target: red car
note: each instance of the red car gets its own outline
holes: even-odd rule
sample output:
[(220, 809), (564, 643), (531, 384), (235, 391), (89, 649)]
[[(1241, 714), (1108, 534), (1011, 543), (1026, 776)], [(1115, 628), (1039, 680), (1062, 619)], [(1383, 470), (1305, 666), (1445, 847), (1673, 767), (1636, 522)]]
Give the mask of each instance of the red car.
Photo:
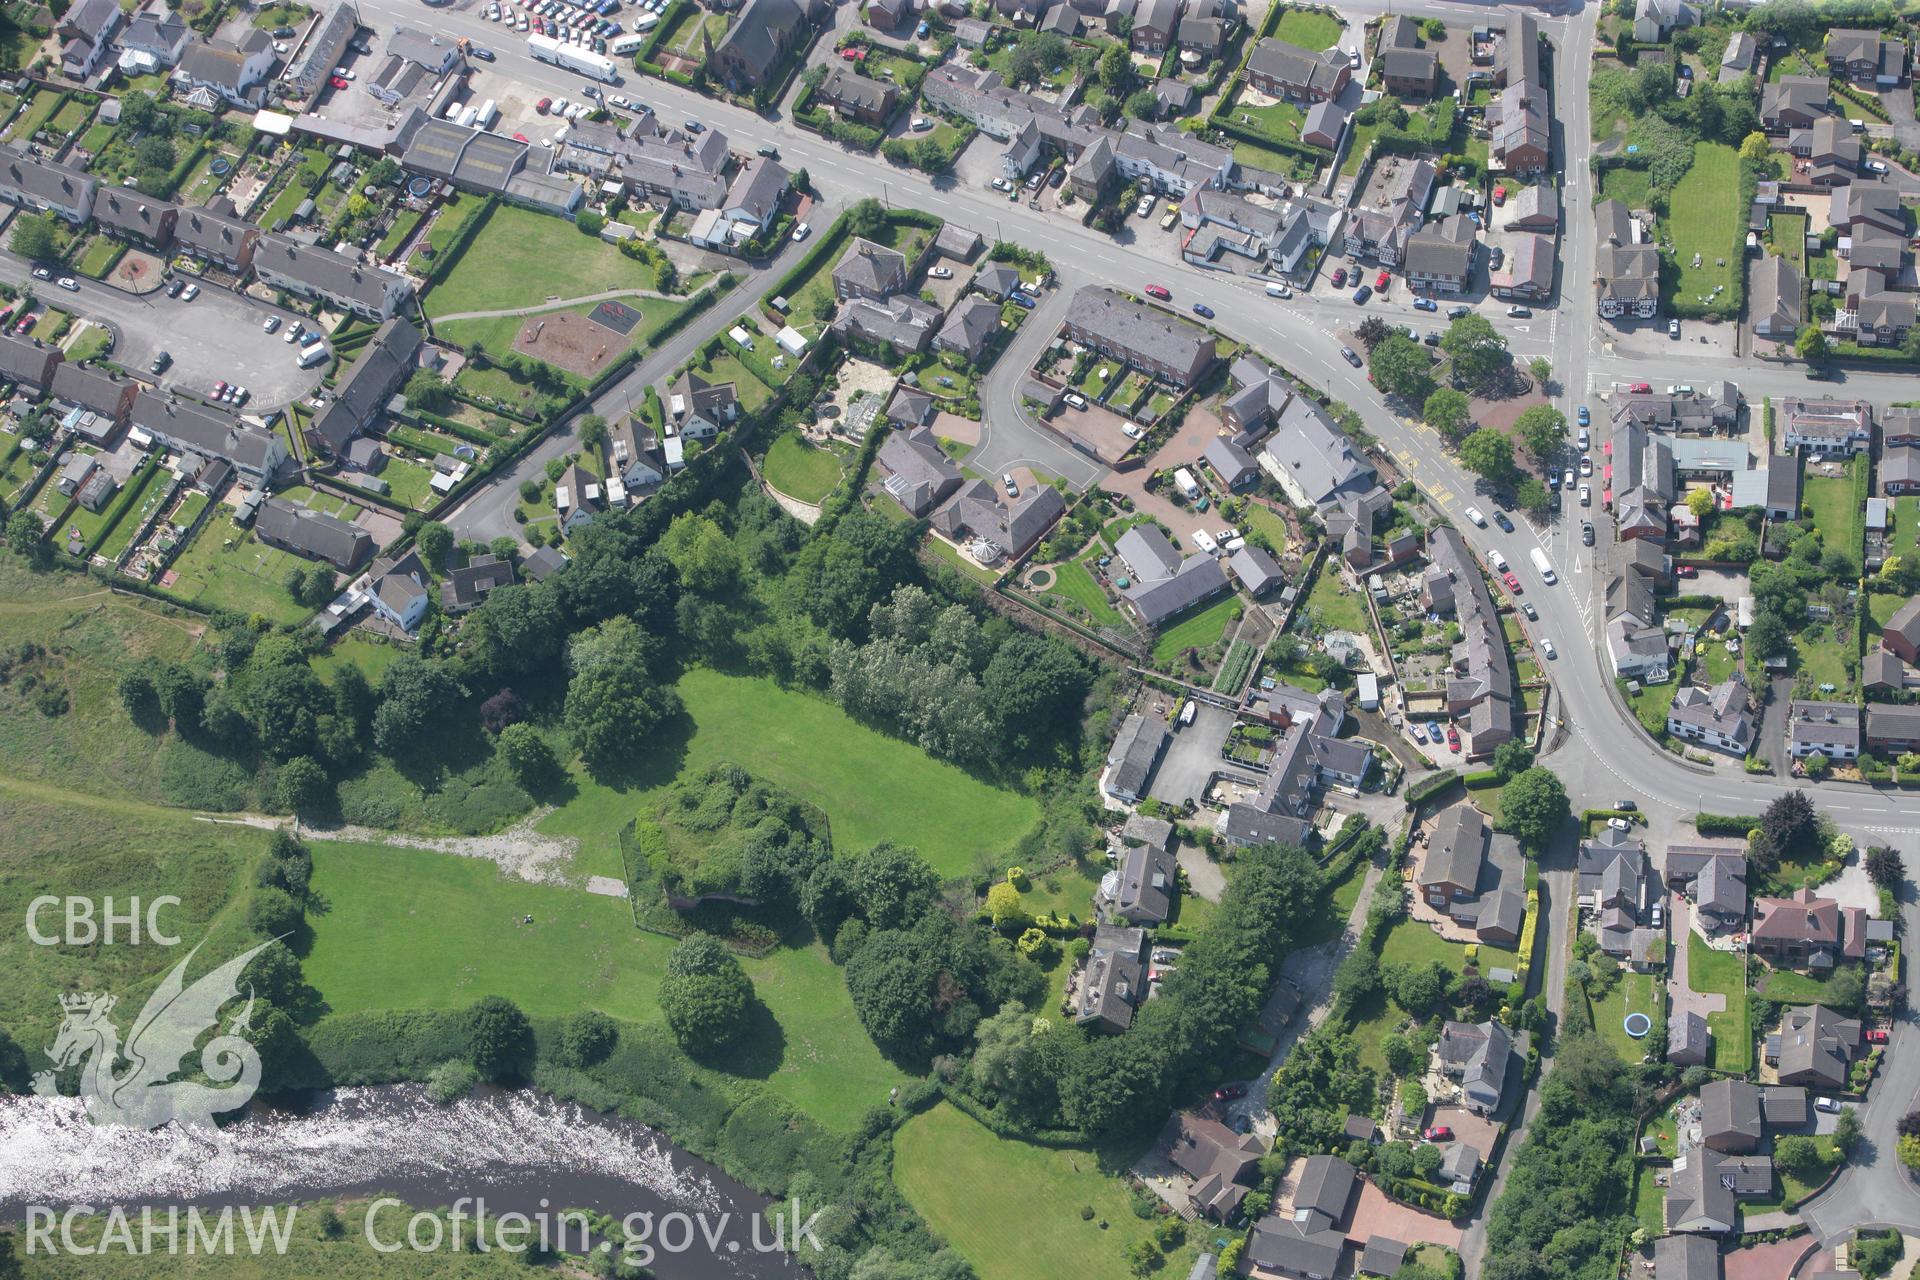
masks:
[(1346, 272), (1344, 268), (1336, 268), (1333, 273), (1331, 281), (1333, 287), (1338, 288), (1344, 287), (1346, 280)]
[(1520, 582), (1515, 574), (1510, 570), (1502, 573), (1502, 580), (1510, 591), (1515, 594), (1520, 594), (1522, 590)]
[(1651, 388), (1650, 384), (1643, 382), (1638, 382), (1630, 385), (1629, 390), (1630, 394), (1646, 394), (1651, 392)]
[(1453, 1132), (1449, 1126), (1436, 1126), (1425, 1129), (1422, 1136), (1426, 1141), (1433, 1142), (1449, 1141), (1453, 1139)]
[(1215, 1101), (1231, 1101), (1239, 1099), (1246, 1095), (1247, 1090), (1245, 1084), (1228, 1084), (1222, 1086), (1214, 1091), (1212, 1096)]
[(542, 97), (535, 105), (535, 109), (537, 113), (543, 115), (547, 114), (551, 106), (552, 101), (550, 97)]
[(228, 386), (227, 382), (220, 380), (214, 384), (213, 391), (214, 398), (217, 400), (223, 398)]
[(1675, 572), (1677, 577), (1686, 578), (1696, 577), (1698, 572), (1696, 567), (1689, 565), (1676, 566)]
[(1456, 727), (1449, 725), (1446, 734), (1450, 751), (1457, 753), (1461, 750), (1460, 738)]
[(1889, 1033), (1886, 1029), (1874, 1028), (1865, 1031), (1865, 1039), (1869, 1044), (1882, 1045), (1888, 1044), (1890, 1039)]
[(349, 82), (343, 77), (336, 75), (329, 78), (329, 83), (334, 90), (346, 90), (349, 86)]
[(1149, 284), (1144, 287), (1144, 292), (1151, 297), (1168, 302), (1171, 298), (1171, 292), (1164, 286), (1156, 284)]
[(1382, 269), (1376, 278), (1374, 288), (1378, 291), (1385, 291), (1389, 286), (1391, 277), (1388, 270)]
[(1507, 195), (1507, 191), (1503, 184), (1495, 186), (1493, 193), (1493, 203), (1497, 206), (1503, 205)]
[(855, 47), (850, 47), (841, 50), (840, 56), (846, 61), (864, 61), (867, 56), (866, 50)]

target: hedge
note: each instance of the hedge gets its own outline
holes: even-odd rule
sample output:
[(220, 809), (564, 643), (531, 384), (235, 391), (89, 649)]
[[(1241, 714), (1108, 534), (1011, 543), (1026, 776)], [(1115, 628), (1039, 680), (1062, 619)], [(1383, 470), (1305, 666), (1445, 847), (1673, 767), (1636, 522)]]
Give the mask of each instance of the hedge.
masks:
[(1761, 820), (1758, 816), (1721, 815), (1702, 812), (1695, 815), (1695, 828), (1701, 836), (1734, 836), (1745, 837), (1760, 826)]
[(1526, 901), (1526, 913), (1517, 948), (1519, 957), (1518, 978), (1522, 984), (1526, 983), (1530, 972), (1536, 940), (1537, 926), (1540, 913), (1540, 903), (1538, 889), (1527, 890)]
[(1462, 779), (1458, 771), (1449, 769), (1438, 772), (1420, 781), (1406, 791), (1404, 799), (1408, 808), (1414, 808), (1427, 799), (1444, 791)]

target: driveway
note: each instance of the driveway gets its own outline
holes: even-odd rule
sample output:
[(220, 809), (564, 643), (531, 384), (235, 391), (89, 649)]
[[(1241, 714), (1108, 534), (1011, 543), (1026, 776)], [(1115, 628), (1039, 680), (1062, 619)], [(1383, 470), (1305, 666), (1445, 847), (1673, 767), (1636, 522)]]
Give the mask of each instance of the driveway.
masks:
[(1693, 990), (1690, 985), (1689, 937), (1690, 904), (1682, 893), (1676, 891), (1668, 894), (1671, 944), (1670, 950), (1673, 960), (1672, 974), (1669, 983), (1669, 993), (1672, 1003), (1670, 1019), (1688, 1011), (1704, 1017), (1726, 1010), (1726, 996), (1717, 992), (1704, 993)]
[(1176, 858), (1179, 869), (1186, 873), (1189, 891), (1201, 899), (1212, 902), (1220, 902), (1225, 886), (1224, 872), (1219, 862), (1207, 856), (1203, 849), (1183, 841), (1177, 845)]
[[(1230, 767), (1220, 753), (1234, 720), (1233, 713), (1224, 708), (1201, 702), (1195, 704), (1196, 714), (1192, 724), (1175, 732), (1154, 775), (1150, 791), (1151, 798), (1176, 806), (1199, 799), (1214, 772)], [(1251, 777), (1250, 771), (1237, 771)]]
[[(1350, 1219), (1354, 1235), (1381, 1235), (1411, 1244), (1435, 1243), (1457, 1250), (1463, 1233), (1462, 1229), (1445, 1219), (1418, 1210), (1390, 1199), (1369, 1180), (1362, 1179), (1360, 1192)], [(1290, 1166), (1276, 1190), (1276, 1211), (1290, 1215), (1298, 1179), (1305, 1162), (1304, 1156)]]

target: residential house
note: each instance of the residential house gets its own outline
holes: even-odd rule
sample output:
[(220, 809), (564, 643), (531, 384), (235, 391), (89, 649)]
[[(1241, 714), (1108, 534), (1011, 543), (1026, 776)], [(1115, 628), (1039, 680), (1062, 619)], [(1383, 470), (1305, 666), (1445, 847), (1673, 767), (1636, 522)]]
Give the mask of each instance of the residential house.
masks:
[(300, 242), (278, 233), (261, 237), (252, 265), (260, 282), (307, 299), (321, 299), (337, 309), (349, 311), (367, 320), (382, 322), (391, 318), (412, 295), (412, 286), (405, 276), (362, 265), (356, 258)]
[(98, 185), (96, 179), (75, 168), (32, 156), (10, 145), (0, 144), (0, 201), (37, 213), (51, 213), (76, 226), (84, 225), (92, 215)]
[(1668, 846), (1664, 876), (1669, 888), (1689, 894), (1697, 916), (1709, 935), (1745, 929), (1748, 903), (1746, 849), (1743, 841)]
[(913, 0), (870, 0), (865, 9), (868, 24), (878, 31), (895, 31), (915, 12)]
[(1793, 155), (1808, 162), (1806, 181), (1817, 187), (1830, 188), (1852, 182), (1860, 166), (1862, 149), (1848, 122), (1839, 116), (1821, 116), (1810, 128), (1794, 130), (1789, 136), (1788, 150)]
[(1147, 927), (1159, 926), (1169, 917), (1177, 888), (1177, 869), (1173, 854), (1165, 844), (1156, 845), (1143, 842), (1128, 845), (1122, 849), (1116, 866), (1104, 875), (1095, 895), (1095, 907), (1103, 919)]
[(1404, 14), (1387, 17), (1381, 24), (1375, 55), (1387, 91), (1402, 99), (1430, 97), (1434, 91), (1438, 80), (1438, 56), (1433, 50), (1425, 48), (1419, 34), (1419, 24), (1415, 18)]
[(1610, 319), (1630, 315), (1639, 318), (1652, 318), (1659, 306), (1659, 263), (1657, 247), (1640, 241), (1641, 226), (1618, 199), (1608, 199), (1595, 206), (1594, 213), (1598, 241), (1595, 256), (1595, 286), (1599, 314)]
[(1633, 38), (1637, 43), (1655, 45), (1665, 44), (1674, 31), (1694, 27), (1700, 23), (1700, 10), (1685, 0), (1638, 0), (1635, 9), (1633, 28)]
[(1139, 0), (1134, 12), (1130, 40), (1132, 48), (1137, 52), (1149, 54), (1164, 54), (1174, 43), (1184, 5), (1181, 0)]
[(1428, 225), (1408, 237), (1403, 270), (1411, 286), (1418, 291), (1447, 294), (1464, 292), (1471, 276), (1477, 241), (1473, 224), (1464, 217), (1455, 216)]
[(1489, 131), (1489, 166), (1492, 170), (1526, 177), (1542, 173), (1548, 168), (1551, 158), (1551, 124), (1546, 85), (1535, 83), (1508, 84), (1487, 110), (1486, 121)]
[(76, 0), (59, 19), (54, 31), (61, 42), (61, 71), (70, 78), (85, 81), (101, 68), (113, 46), (113, 36), (120, 27), (124, 14), (117, 0)]
[(1758, 1151), (1769, 1128), (1777, 1130), (1806, 1124), (1809, 1113), (1806, 1089), (1786, 1086), (1762, 1087), (1743, 1079), (1721, 1078), (1700, 1086), (1700, 1141), (1707, 1147), (1725, 1154), (1750, 1154)]
[(517, 582), (513, 560), (484, 553), (472, 556), (466, 565), (448, 570), (441, 592), (443, 608), (450, 614), (458, 614), (476, 607), (496, 588), (513, 585)]
[(1133, 712), (1124, 720), (1107, 757), (1107, 770), (1103, 785), (1108, 794), (1126, 803), (1136, 803), (1147, 795), (1150, 778), (1170, 738), (1165, 721)]
[(193, 33), (177, 11), (159, 3), (143, 9), (135, 15), (120, 34), (117, 41), (124, 63), (128, 54), (135, 55), (135, 65), (150, 71), (169, 69), (178, 63)]
[(1491, 1020), (1479, 1024), (1445, 1021), (1436, 1050), (1442, 1074), (1460, 1082), (1466, 1107), (1477, 1114), (1490, 1117), (1500, 1109), (1514, 1051), (1510, 1035), (1504, 1024)]
[(1510, 15), (1493, 70), (1493, 84), (1497, 89), (1516, 83), (1545, 84), (1541, 48), (1542, 40), (1537, 17), (1529, 12), (1522, 11)]
[(1438, 173), (1428, 160), (1388, 155), (1380, 160), (1366, 195), (1369, 202), (1359, 206), (1352, 212), (1344, 233), (1349, 251), (1376, 258), (1385, 267), (1399, 266), (1408, 238), (1423, 225)]
[(1350, 118), (1350, 113), (1334, 101), (1326, 100), (1314, 104), (1307, 112), (1301, 128), (1300, 141), (1332, 151), (1336, 149)]
[(1669, 1233), (1730, 1234), (1739, 1224), (1738, 1200), (1769, 1196), (1773, 1188), (1772, 1160), (1764, 1156), (1728, 1156), (1707, 1147), (1695, 1147), (1675, 1159), (1663, 1204), (1664, 1225)]
[(789, 55), (812, 40), (817, 14), (821, 6), (814, 0), (746, 0), (705, 62), (706, 74), (732, 91), (752, 93), (764, 88)]
[(1104, 1032), (1117, 1033), (1127, 1030), (1136, 1007), (1148, 997), (1147, 957), (1149, 944), (1144, 929), (1104, 925), (1097, 927), (1074, 997), (1074, 1021)]
[(1775, 404), (1775, 416), (1785, 448), (1789, 451), (1803, 448), (1818, 454), (1854, 453), (1867, 446), (1872, 439), (1873, 407), (1864, 400), (1848, 401), (1786, 397)]
[(339, 517), (276, 497), (269, 497), (261, 505), (255, 518), (254, 533), (267, 544), (310, 558), (323, 560), (346, 572), (354, 571), (371, 553), (374, 545), (370, 533)]
[(1840, 229), (1843, 237), (1858, 238), (1866, 227), (1877, 228), (1895, 237), (1905, 238), (1908, 233), (1907, 215), (1899, 190), (1884, 181), (1851, 183), (1834, 189), (1829, 198), (1829, 225)]
[(1005, 505), (997, 488), (984, 480), (975, 480), (963, 486), (944, 506), (934, 513), (931, 524), (936, 532), (956, 544), (967, 543), (975, 557), (985, 564), (996, 563), (1003, 557), (1019, 558), (1064, 514), (1065, 502), (1058, 490), (1049, 485), (1035, 485), (1018, 498)]
[[(1884, 758), (1895, 756), (1920, 749), (1920, 706), (1869, 705), (1866, 710), (1866, 750)], [(1899, 688), (1904, 688), (1904, 674)]]
[(1711, 1052), (1711, 1032), (1704, 1016), (1690, 1009), (1674, 1011), (1668, 1021), (1667, 1061), (1681, 1067), (1707, 1065)]
[(1189, 1205), (1203, 1218), (1226, 1223), (1237, 1215), (1248, 1191), (1259, 1181), (1259, 1163), (1267, 1148), (1256, 1135), (1236, 1133), (1214, 1117), (1181, 1111), (1169, 1119), (1155, 1148), (1159, 1155), (1190, 1178), (1187, 1196)]
[(1907, 49), (1905, 42), (1888, 36), (1880, 30), (1841, 28), (1827, 32), (1826, 59), (1831, 74), (1859, 83), (1888, 89), (1899, 85), (1905, 76)]
[(1755, 900), (1750, 945), (1752, 952), (1779, 967), (1829, 970), (1843, 959), (1864, 956), (1864, 913), (1857, 908), (1843, 909), (1836, 900), (1817, 896), (1811, 888), (1804, 887), (1788, 898), (1763, 897)]
[(1756, 72), (1760, 51), (1757, 37), (1753, 33), (1741, 31), (1731, 34), (1725, 47), (1717, 75), (1717, 84), (1729, 84)]
[(833, 332), (843, 338), (889, 347), (902, 355), (924, 351), (942, 322), (940, 309), (916, 296), (902, 293), (877, 301), (861, 296), (843, 303), (830, 324)]
[(897, 251), (856, 236), (831, 273), (837, 299), (844, 301), (857, 298), (882, 301), (904, 290), (908, 283), (908, 265), (903, 255)]
[(1063, 328), (1066, 337), (1110, 358), (1115, 358), (1185, 389), (1199, 379), (1215, 363), (1215, 339), (1210, 333), (1169, 314), (1099, 286), (1084, 286), (1073, 294)]
[(223, 195), (205, 207), (188, 206), (180, 209), (173, 228), (176, 249), (203, 260), (216, 268), (236, 274), (243, 274), (251, 268), (255, 251), (262, 234), (260, 228), (236, 215), (230, 202)]
[(669, 474), (669, 468), (659, 441), (652, 431), (644, 429), (639, 419), (627, 418), (611, 429), (608, 438), (608, 453), (613, 475), (618, 476), (629, 496), (651, 490), (664, 483)]
[(274, 62), (272, 41), (265, 29), (251, 28), (236, 42), (221, 40), (201, 40), (188, 45), (176, 69), (176, 81), (190, 89), (207, 89), (235, 107), (257, 108), (265, 104), (267, 78)]
[(365, 593), (374, 612), (404, 633), (412, 634), (424, 618), (431, 601), (429, 586), (432, 578), (413, 549), (396, 558), (378, 558), (373, 561), (366, 579)]
[(1510, 946), (1517, 940), (1525, 917), (1524, 863), (1514, 837), (1493, 831), (1480, 811), (1464, 800), (1444, 810), (1435, 817), (1416, 879), (1423, 901), (1494, 945)]
[(1217, 558), (1198, 551), (1183, 557), (1155, 523), (1130, 526), (1115, 542), (1115, 555), (1127, 566), (1131, 581), (1121, 592), (1123, 600), (1144, 626), (1154, 630), (1196, 605), (1231, 589)]
[(1593, 929), (1602, 951), (1643, 971), (1658, 964), (1665, 931), (1652, 925), (1649, 912), (1659, 897), (1659, 886), (1643, 842), (1609, 825), (1592, 838), (1582, 841), (1578, 849), (1577, 872), (1581, 905), (1593, 912)]
[(1726, 680), (1710, 689), (1690, 685), (1679, 690), (1670, 706), (1667, 723), (1668, 732), (1675, 737), (1743, 758), (1754, 749), (1755, 718), (1751, 709), (1748, 688), (1737, 670)]
[[(1878, 648), (1866, 654), (1862, 666), (1862, 683), (1869, 702), (1884, 701), (1905, 690), (1909, 680), (1909, 669), (1898, 656), (1883, 648)], [(1869, 707), (1867, 725), (1867, 751), (1877, 755), (1882, 754), (1887, 739), (1883, 731), (1888, 727), (1883, 721), (1881, 735), (1877, 738), (1873, 708)]]
[(312, 422), (307, 434), (327, 453), (340, 459), (352, 439), (372, 426), (417, 367), (417, 358), (424, 344), (424, 336), (409, 320), (397, 315), (383, 322), (337, 384), (331, 400)]
[(1831, 109), (1828, 80), (1820, 77), (1788, 75), (1765, 85), (1762, 90), (1760, 115), (1763, 130), (1776, 134), (1787, 134), (1796, 129), (1810, 128), (1818, 118), (1829, 113)]
[(64, 354), (58, 346), (33, 339), (0, 333), (0, 381), (12, 382), (33, 395), (44, 393), (50, 387), (56, 369), (64, 359)]
[(973, 293), (957, 302), (948, 312), (944, 322), (934, 339), (936, 350), (959, 353), (970, 362), (979, 362), (1000, 327), (1000, 305)]
[(161, 446), (212, 462), (224, 462), (256, 488), (273, 480), (290, 462), (287, 444), (279, 434), (246, 426), (233, 414), (191, 401), (178, 401), (153, 391), (139, 391), (134, 401), (130, 424)]
[(842, 118), (864, 125), (879, 126), (891, 118), (899, 103), (899, 89), (895, 83), (860, 75), (844, 62), (833, 66), (814, 93), (812, 104), (830, 107)]
[(1862, 747), (1862, 726), (1860, 708), (1852, 703), (1793, 699), (1789, 704), (1788, 743), (1790, 754), (1798, 760), (1819, 752), (1830, 761), (1845, 761), (1857, 758)]
[(135, 401), (143, 385), (131, 378), (67, 361), (62, 363), (54, 370), (50, 389), (53, 400), (89, 411), (114, 423), (116, 428), (126, 426), (131, 416)]
[(932, 431), (917, 426), (909, 430), (891, 432), (882, 443), (877, 459), (886, 473), (885, 489), (911, 516), (927, 516), (961, 486), (964, 478), (959, 468), (940, 446)]
[(1545, 301), (1552, 293), (1557, 259), (1554, 238), (1548, 235), (1508, 233), (1499, 238), (1505, 254), (1499, 266), (1490, 266), (1488, 273), (1489, 290), (1494, 296), (1512, 301)]
[(1292, 1211), (1270, 1213), (1254, 1225), (1242, 1257), (1258, 1273), (1282, 1276), (1292, 1280), (1330, 1280), (1341, 1271), (1348, 1243), (1345, 1227), (1360, 1179), (1356, 1169), (1340, 1157), (1316, 1153), (1302, 1161), (1295, 1182)]
[(1211, 441), (1203, 452), (1201, 460), (1214, 474), (1220, 483), (1229, 490), (1237, 490), (1256, 482), (1260, 475), (1259, 465), (1252, 455), (1231, 437), (1221, 436)]
[[(776, 161), (767, 157), (755, 157), (744, 165), (732, 183), (719, 210), (721, 220), (733, 226), (736, 241), (750, 240), (765, 234), (771, 227), (780, 210), (792, 175)], [(751, 234), (741, 234), (749, 229)]]
[(1781, 342), (1790, 342), (1797, 336), (1802, 321), (1804, 285), (1800, 270), (1784, 257), (1763, 253), (1751, 269), (1749, 284), (1749, 312), (1754, 330), (1758, 336)]
[(669, 386), (666, 401), (669, 435), (677, 434), (685, 439), (700, 440), (711, 439), (737, 419), (741, 408), (733, 382), (711, 382), (689, 368)]
[(1268, 552), (1252, 543), (1233, 552), (1228, 558), (1228, 566), (1244, 591), (1257, 598), (1284, 583), (1285, 579), (1280, 565)]
[(1317, 102), (1337, 97), (1352, 77), (1347, 57), (1335, 48), (1315, 53), (1270, 37), (1258, 41), (1247, 60), (1246, 67), (1247, 82), (1259, 92), (1296, 101)]
[(1884, 271), (1856, 265), (1845, 282), (1841, 302), (1835, 313), (1832, 330), (1843, 338), (1864, 346), (1890, 347), (1902, 344), (1917, 319), (1916, 295), (1894, 287)]
[(583, 469), (577, 462), (568, 466), (561, 474), (555, 484), (554, 502), (561, 532), (569, 534), (591, 522), (606, 506), (604, 490), (599, 479)]
[(1817, 1089), (1841, 1091), (1849, 1087), (1850, 1065), (1862, 1048), (1861, 1022), (1820, 1005), (1788, 1009), (1782, 1016), (1780, 1029), (1766, 1037), (1764, 1052), (1767, 1063), (1776, 1067), (1781, 1085), (1803, 1085)]
[(1458, 531), (1443, 524), (1428, 533), (1429, 566), (1423, 578), (1423, 595), (1434, 612), (1453, 615), (1463, 635), (1453, 647), (1446, 689), (1448, 715), (1467, 733), (1467, 755), (1476, 759), (1489, 757), (1496, 747), (1515, 738), (1515, 714), (1519, 700), (1501, 622), (1478, 565)]
[(883, 413), (886, 422), (894, 426), (907, 427), (928, 426), (936, 415), (936, 408), (934, 398), (921, 389), (903, 383), (896, 388)]

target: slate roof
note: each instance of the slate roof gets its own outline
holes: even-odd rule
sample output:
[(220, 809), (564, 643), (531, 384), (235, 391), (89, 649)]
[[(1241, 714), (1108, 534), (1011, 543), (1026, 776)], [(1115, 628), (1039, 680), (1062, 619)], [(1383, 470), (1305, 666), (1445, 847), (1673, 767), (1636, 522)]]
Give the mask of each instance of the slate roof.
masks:
[(1183, 557), (1156, 525), (1142, 524), (1127, 529), (1115, 543), (1115, 554), (1126, 564), (1131, 580), (1122, 592), (1147, 624), (1156, 627), (1184, 610), (1228, 588), (1226, 577), (1216, 558), (1198, 553)]
[(331, 401), (315, 421), (312, 430), (335, 456), (340, 456), (353, 436), (368, 428), (417, 367), (416, 359), (425, 339), (419, 330), (405, 318), (396, 316), (384, 321), (338, 383)]
[(256, 532), (298, 552), (326, 560), (342, 568), (349, 568), (371, 549), (371, 536), (364, 530), (331, 514), (301, 506), (281, 498), (271, 497), (261, 504), (255, 520)]
[(922, 426), (910, 430), (892, 432), (882, 443), (878, 458), (890, 474), (883, 485), (910, 515), (925, 516), (959, 487), (963, 480), (961, 471), (940, 447), (932, 432)]

